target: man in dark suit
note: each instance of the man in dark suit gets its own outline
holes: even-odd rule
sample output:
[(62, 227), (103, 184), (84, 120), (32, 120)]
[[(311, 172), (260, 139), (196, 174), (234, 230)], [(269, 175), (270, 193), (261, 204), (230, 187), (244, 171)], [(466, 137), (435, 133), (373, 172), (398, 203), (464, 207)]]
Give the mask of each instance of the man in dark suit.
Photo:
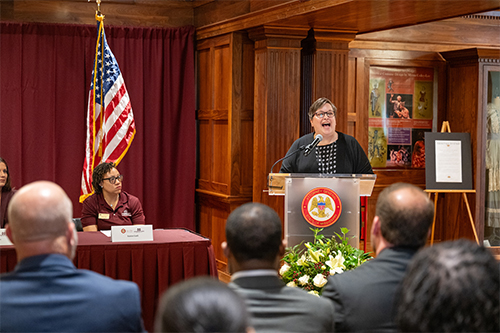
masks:
[(9, 221), (6, 232), (16, 249), (18, 263), (14, 271), (0, 276), (0, 332), (139, 332), (144, 331), (141, 315), (140, 293), (136, 284), (126, 281), (117, 281), (90, 271), (76, 269), (72, 262), (77, 244), (77, 235), (72, 219), (72, 204), (65, 192), (56, 184), (44, 180), (24, 186), (13, 196), (8, 209)]
[(353, 270), (338, 274), (329, 277), (323, 295), (331, 299), (335, 307), (335, 326), (337, 331), (350, 331), (391, 332), (396, 330), (394, 302), (397, 289), (404, 276), (408, 264), (417, 250), (425, 245), (429, 230), (433, 220), (434, 210), (432, 203), (427, 196), (421, 189), (410, 184), (402, 183), (396, 183), (386, 188), (380, 193), (376, 206), (376, 214), (373, 221), (371, 232), (371, 241), (377, 257)]
[(287, 287), (278, 276), (278, 269), (285, 247), (281, 237), (282, 233), (281, 221), (276, 212), (266, 205), (255, 203), (248, 203), (238, 208), (229, 215), (226, 225), (226, 241), (222, 245), (223, 250), (228, 259), (229, 271), (233, 274), (229, 286), (244, 298), (251, 316), (251, 326), (258, 332), (334, 332), (334, 318), (333, 305), (328, 300), (317, 297), (297, 288)]

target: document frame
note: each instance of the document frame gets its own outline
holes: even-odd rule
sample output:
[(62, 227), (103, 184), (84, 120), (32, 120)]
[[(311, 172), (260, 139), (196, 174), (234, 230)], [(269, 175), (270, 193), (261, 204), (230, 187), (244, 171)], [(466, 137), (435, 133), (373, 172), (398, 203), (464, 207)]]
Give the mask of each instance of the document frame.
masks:
[[(425, 132), (426, 170), (425, 169), (426, 180), (426, 189), (431, 190), (472, 190), (473, 188), (471, 150), (470, 133)], [(461, 167), (461, 182), (449, 182), (437, 181), (437, 175), (436, 162), (437, 160), (436, 143), (440, 141), (455, 141), (460, 142), (461, 147), (460, 151)]]

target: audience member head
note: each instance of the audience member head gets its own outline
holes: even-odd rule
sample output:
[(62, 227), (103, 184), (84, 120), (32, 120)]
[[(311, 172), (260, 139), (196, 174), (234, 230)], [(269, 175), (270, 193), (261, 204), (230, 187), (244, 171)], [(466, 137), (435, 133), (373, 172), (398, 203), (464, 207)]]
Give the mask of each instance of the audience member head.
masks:
[(272, 209), (264, 204), (256, 203), (248, 203), (239, 207), (230, 214), (226, 223), (226, 241), (222, 245), (225, 254), (228, 258), (228, 263), (231, 273), (241, 270), (254, 269), (278, 269), (280, 257), (284, 252), (284, 246), (282, 240), (282, 230), (281, 221), (277, 213)]
[(22, 187), (13, 197), (8, 207), (9, 221), (7, 228), (7, 234), (13, 243), (17, 253), (18, 261), (30, 256), (55, 253), (66, 255), (72, 260), (76, 249), (77, 241), (76, 231), (72, 219), (72, 203), (62, 188), (56, 184), (48, 181), (37, 181)]
[[(94, 168), (92, 176), (92, 185), (94, 189), (94, 192), (98, 194), (103, 192), (103, 188), (105, 191), (105, 180), (114, 176), (120, 176), (119, 172), (117, 171), (115, 163), (111, 162), (107, 163), (108, 162), (103, 162)], [(106, 189), (109, 184), (110, 191), (113, 191), (115, 183), (110, 183), (106, 185)], [(120, 184), (122, 178), (119, 178)]]
[(12, 190), (11, 185), (11, 181), (8, 164), (7, 163), (1, 156), (0, 159), (0, 192), (8, 192)]
[(336, 116), (337, 109), (336, 107), (330, 100), (324, 97), (322, 97), (318, 99), (310, 106), (308, 114), (308, 115), (311, 120), (314, 116), (317, 110), (318, 110), (324, 106), (326, 104), (330, 104), (330, 105), (332, 108), (334, 115), (335, 118)]
[(395, 183), (384, 189), (380, 194), (377, 201), (374, 221), (372, 227), (372, 242), (377, 254), (386, 247), (395, 246), (399, 246), (419, 248), (425, 245), (429, 230), (433, 220), (434, 214), (434, 208), (432, 203), (427, 194), (419, 188), (413, 185), (405, 183)]
[(397, 318), (397, 323), (400, 330), (404, 332), (500, 332), (500, 326), (499, 321), (500, 317), (499, 302), (500, 286), (499, 265), (489, 251), (473, 242), (464, 239), (456, 241), (445, 242), (423, 249), (417, 253), (408, 267), (407, 274), (401, 285)]
[(197, 277), (181, 282), (169, 288), (161, 298), (155, 321), (155, 332), (247, 332), (249, 325), (249, 315), (244, 301), (233, 291), (226, 285), (212, 278), (206, 277)]

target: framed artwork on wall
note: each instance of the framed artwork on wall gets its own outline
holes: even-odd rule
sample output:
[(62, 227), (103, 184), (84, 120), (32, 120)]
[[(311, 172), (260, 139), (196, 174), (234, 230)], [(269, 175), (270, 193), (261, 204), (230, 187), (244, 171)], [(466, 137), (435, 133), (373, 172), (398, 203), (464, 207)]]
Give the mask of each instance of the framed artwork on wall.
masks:
[(373, 168), (425, 168), (425, 133), (432, 131), (433, 122), (434, 88), (434, 68), (420, 67), (394, 67), (370, 66), (368, 118), (368, 157)]

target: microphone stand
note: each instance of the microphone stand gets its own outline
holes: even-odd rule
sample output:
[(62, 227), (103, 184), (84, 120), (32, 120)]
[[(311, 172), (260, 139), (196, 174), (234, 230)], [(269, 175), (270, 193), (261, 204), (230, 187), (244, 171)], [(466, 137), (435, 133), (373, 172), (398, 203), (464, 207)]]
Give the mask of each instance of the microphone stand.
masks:
[[(274, 166), (281, 161), (294, 155), (304, 150), (306, 147), (307, 146), (303, 145), (298, 148), (298, 149), (291, 153), (276, 161), (271, 168), (270, 175), (271, 173), (272, 175)], [(281, 189), (284, 187), (280, 186), (276, 186), (268, 185), (268, 187), (268, 188), (272, 188)], [(268, 183), (269, 185), (269, 180), (268, 178)], [(272, 181), (272, 178), (271, 179)]]

